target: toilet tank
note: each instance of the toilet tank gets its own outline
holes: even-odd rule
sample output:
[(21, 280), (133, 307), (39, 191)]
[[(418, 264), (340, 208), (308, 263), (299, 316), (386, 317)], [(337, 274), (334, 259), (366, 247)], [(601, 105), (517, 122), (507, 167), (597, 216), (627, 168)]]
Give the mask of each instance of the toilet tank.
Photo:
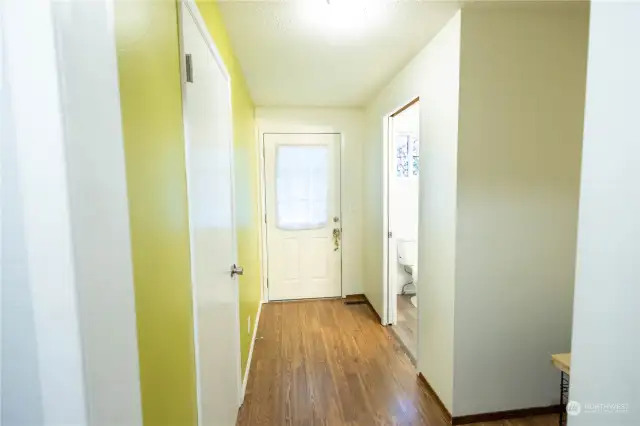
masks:
[(397, 240), (398, 262), (402, 265), (406, 265), (413, 266), (417, 265), (417, 240), (404, 240), (400, 239)]

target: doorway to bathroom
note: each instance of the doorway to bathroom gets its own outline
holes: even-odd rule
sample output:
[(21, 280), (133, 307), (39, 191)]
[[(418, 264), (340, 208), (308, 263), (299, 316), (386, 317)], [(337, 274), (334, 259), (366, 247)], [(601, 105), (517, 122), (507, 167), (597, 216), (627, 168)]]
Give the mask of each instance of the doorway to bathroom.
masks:
[(419, 98), (415, 98), (388, 117), (388, 133), (387, 204), (388, 221), (387, 280), (388, 322), (395, 335), (415, 364), (418, 348), (418, 240), (420, 152), (419, 145)]

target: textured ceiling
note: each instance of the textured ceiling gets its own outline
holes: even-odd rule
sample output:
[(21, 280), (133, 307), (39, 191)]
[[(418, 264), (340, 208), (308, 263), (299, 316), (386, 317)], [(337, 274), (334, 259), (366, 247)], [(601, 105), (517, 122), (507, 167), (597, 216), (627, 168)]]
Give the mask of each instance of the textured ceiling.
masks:
[(240, 63), (254, 101), (259, 106), (363, 106), (445, 25), (459, 7), (456, 2), (357, 0), (331, 0), (329, 5), (322, 0), (265, 1), (227, 0), (218, 2), (236, 55)]

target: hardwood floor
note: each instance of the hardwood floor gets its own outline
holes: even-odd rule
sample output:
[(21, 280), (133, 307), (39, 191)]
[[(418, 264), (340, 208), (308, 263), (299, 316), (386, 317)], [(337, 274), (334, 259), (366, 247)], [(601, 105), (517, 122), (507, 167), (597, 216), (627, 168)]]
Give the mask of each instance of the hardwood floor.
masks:
[[(341, 300), (270, 303), (263, 306), (245, 399), (239, 414), (238, 426), (316, 426), (371, 426), (412, 425), (443, 426), (447, 423), (437, 404), (418, 381), (415, 368), (393, 336), (378, 323), (367, 305), (344, 305)], [(481, 424), (485, 426), (557, 426), (557, 416), (542, 416), (531, 418)]]
[(410, 301), (412, 295), (397, 295), (397, 324), (392, 326), (392, 330), (405, 346), (414, 360), (417, 359), (417, 318), (418, 310)]

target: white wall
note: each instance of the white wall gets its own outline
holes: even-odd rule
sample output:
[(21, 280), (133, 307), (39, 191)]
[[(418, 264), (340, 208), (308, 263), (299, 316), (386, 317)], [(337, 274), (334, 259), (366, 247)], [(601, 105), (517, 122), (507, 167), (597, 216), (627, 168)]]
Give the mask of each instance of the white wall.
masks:
[(56, 41), (64, 131), (75, 270), (88, 407), (88, 420), (92, 426), (109, 426), (116, 424), (138, 425), (142, 423), (132, 262), (131, 257), (128, 208), (114, 27), (111, 0), (85, 2), (54, 2)]
[[(637, 266), (640, 253), (640, 169), (637, 162), (640, 157), (640, 130), (638, 126), (640, 90), (640, 3), (595, 1), (591, 6), (588, 72), (578, 240), (578, 252), (574, 308), (570, 399), (582, 404), (582, 412), (577, 416), (569, 418), (569, 426), (635, 426), (640, 424), (640, 370), (637, 365), (640, 358), (640, 311), (637, 304), (640, 299), (640, 271)], [(598, 404), (613, 404), (598, 413)]]
[(2, 422), (3, 426), (86, 424), (86, 402), (73, 261), (63, 134), (59, 97), (50, 2), (45, 0), (36, 2), (2, 2), (4, 49), (4, 76), (7, 86), (3, 88), (2, 178), (3, 216), (2, 231), (3, 249), (12, 256), (2, 270), (3, 296)]
[(387, 301), (383, 289), (383, 245), (386, 241), (383, 234), (383, 171), (386, 165), (383, 153), (387, 148), (382, 136), (386, 134), (386, 117), (415, 97), (420, 95), (420, 155), (421, 159), (419, 221), (419, 346), (418, 367), (447, 407), (451, 410), (453, 398), (453, 321), (455, 238), (457, 127), (458, 117), (458, 81), (460, 38), (460, 15), (458, 12), (432, 41), (381, 91), (366, 110), (367, 142), (364, 147), (364, 201), (365, 293), (378, 313), (384, 317)]
[(2, 2), (7, 59), (2, 97), (2, 246), (11, 256), (2, 268), (2, 332), (2, 425), (141, 425), (138, 362), (129, 233), (114, 35), (110, 0), (87, 2), (51, 2), (43, 0), (34, 5), (23, 2)]
[(260, 142), (264, 133), (294, 133), (333, 132), (342, 134), (341, 167), (342, 186), (341, 191), (342, 226), (342, 271), (343, 295), (364, 293), (362, 254), (362, 218), (365, 214), (362, 204), (362, 159), (361, 155), (364, 143), (363, 111), (358, 109), (288, 108), (258, 107), (255, 112)]
[[(2, 317), (1, 344), (1, 413), (0, 423), (4, 425), (31, 424), (42, 424), (43, 417), (37, 354), (35, 322), (33, 312), (32, 299), (28, 284), (23, 212), (23, 201), (18, 182), (18, 163), (15, 132), (13, 118), (10, 88), (8, 78), (8, 51), (3, 45), (2, 82), (0, 88), (0, 155), (2, 226), (2, 283), (0, 313)], [(0, 12), (6, 13), (3, 9), (0, 4)]]
[(570, 344), (585, 82), (588, 24), (588, 3), (542, 2), (524, 4), (497, 2), (465, 6), (462, 15), (462, 45), (461, 50), (456, 263), (454, 416), (558, 404), (559, 375), (549, 362), (550, 354), (570, 351)]

